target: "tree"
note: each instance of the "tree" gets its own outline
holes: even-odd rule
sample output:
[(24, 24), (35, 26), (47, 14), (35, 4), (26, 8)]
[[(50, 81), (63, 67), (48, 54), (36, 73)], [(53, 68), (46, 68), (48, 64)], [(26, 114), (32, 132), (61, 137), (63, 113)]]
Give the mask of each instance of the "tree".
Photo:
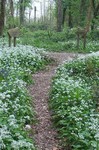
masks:
[(84, 50), (86, 47), (86, 42), (87, 34), (89, 30), (91, 24), (92, 16), (92, 7), (93, 9), (92, 4), (92, 0), (90, 0), (89, 3), (89, 5), (86, 18), (86, 24), (84, 28), (83, 29), (79, 28), (78, 27), (77, 36), (77, 48), (79, 48), (79, 43), (80, 37), (83, 38), (83, 46)]
[(9, 11), (10, 11), (9, 18), (9, 28), (15, 27), (14, 26), (14, 5), (13, 0), (10, 0), (8, 1), (10, 5), (9, 8), (10, 8)]
[(24, 15), (25, 11), (24, 4), (24, 0), (19, 0), (20, 12), (20, 25), (24, 24), (24, 17), (25, 13)]
[(25, 11), (27, 7), (31, 7), (30, 4), (31, 4), (31, 0), (19, 0), (20, 14), (19, 12), (20, 16), (20, 25), (24, 25), (25, 17)]
[(73, 27), (72, 22), (72, 15), (71, 11), (72, 13), (71, 6), (71, 0), (69, 0), (69, 7), (68, 5), (69, 9), (68, 20), (68, 25), (71, 29)]
[(67, 7), (68, 5), (67, 4), (68, 2), (64, 0), (63, 1), (63, 14), (62, 25), (64, 26), (66, 14)]
[(14, 17), (14, 11), (13, 0), (9, 0), (10, 5), (11, 17)]
[(0, 36), (2, 36), (4, 27), (5, 17), (5, 4), (6, 0), (0, 0)]
[(79, 21), (78, 25), (83, 27), (84, 25), (84, 24), (86, 13), (85, 9), (86, 10), (87, 10), (86, 5), (87, 4), (86, 0), (81, 0), (80, 3), (79, 15), (79, 19), (78, 23)]
[(99, 13), (99, 2), (98, 2), (94, 0), (92, 0), (93, 10), (93, 16), (91, 28), (93, 31), (95, 27), (95, 20), (97, 20), (99, 16), (98, 17)]
[(57, 31), (60, 32), (61, 32), (62, 28), (62, 25), (63, 13), (62, 0), (57, 0), (56, 5), (57, 3)]

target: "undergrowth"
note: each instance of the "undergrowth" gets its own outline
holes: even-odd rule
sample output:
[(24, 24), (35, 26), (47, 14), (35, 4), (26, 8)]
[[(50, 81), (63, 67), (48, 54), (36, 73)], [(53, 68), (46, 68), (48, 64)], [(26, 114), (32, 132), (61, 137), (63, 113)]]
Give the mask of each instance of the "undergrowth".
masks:
[(92, 54), (88, 56), (68, 62), (64, 63), (65, 64), (60, 65), (53, 80), (52, 85), (51, 98), (50, 103), (50, 107), (52, 111), (52, 115), (54, 123), (58, 131), (60, 139), (61, 139), (64, 149), (79, 150), (98, 150), (99, 148), (99, 92), (98, 94), (99, 88), (99, 52)]
[[(0, 48), (0, 150), (35, 150), (34, 141), (30, 138), (31, 126), (35, 121), (34, 112), (32, 105), (33, 105), (31, 99), (31, 98), (26, 88), (28, 84), (32, 82), (31, 74), (45, 66), (47, 62), (47, 58), (45, 58), (44, 53), (42, 49), (37, 49), (33, 47), (20, 45), (16, 47), (14, 47), (8, 48), (7, 46), (3, 45)], [(28, 126), (29, 130), (27, 128)]]
[(57, 32), (49, 30), (45, 30), (31, 31), (29, 29), (23, 28), (21, 30), (21, 36), (20, 40), (21, 44), (31, 45), (39, 48), (43, 48), (47, 50), (48, 51), (54, 51), (59, 52), (63, 51), (68, 52), (72, 52), (87, 53), (95, 51), (98, 51), (99, 43), (98, 38), (94, 39), (94, 35), (93, 37), (91, 33), (90, 32), (87, 38), (87, 42), (86, 49), (83, 49), (83, 44), (81, 39), (80, 44), (79, 50), (78, 48), (77, 50), (77, 45), (75, 29), (70, 29), (72, 30), (68, 29), (64, 30), (61, 32)]

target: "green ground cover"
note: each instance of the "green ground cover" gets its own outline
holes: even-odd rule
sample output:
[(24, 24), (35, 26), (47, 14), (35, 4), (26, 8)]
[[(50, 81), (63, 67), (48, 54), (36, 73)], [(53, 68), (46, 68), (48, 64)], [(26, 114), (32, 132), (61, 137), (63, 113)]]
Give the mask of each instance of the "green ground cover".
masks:
[(62, 141), (63, 147), (68, 147), (73, 150), (98, 150), (99, 148), (99, 52), (97, 52), (85, 57), (81, 59), (77, 59), (60, 65), (53, 80), (52, 84), (52, 88), (50, 101), (50, 105), (52, 112), (53, 120), (56, 127), (59, 133), (60, 138)]
[(28, 83), (31, 83), (31, 73), (33, 73), (37, 70), (42, 68), (47, 62), (43, 54), (44, 54), (43, 50), (41, 49), (37, 49), (31, 46), (27, 46), (19, 45), (17, 47), (13, 47), (9, 48), (6, 46), (1, 44), (0, 51), (0, 150), (24, 150), (35, 150), (35, 147), (33, 143), (33, 139), (29, 139), (29, 132), (25, 129), (30, 126), (32, 122), (33, 125), (34, 121), (34, 110), (33, 110), (31, 98), (26, 88)]
[[(0, 54), (0, 135), (0, 150), (21, 149), (27, 149), (35, 149), (33, 142), (29, 137), (29, 133), (25, 130), (25, 126), (31, 124), (34, 120), (29, 119), (34, 117), (34, 113), (31, 107), (31, 99), (26, 89), (27, 84), (32, 82), (31, 77), (31, 73), (33, 73), (37, 70), (43, 68), (47, 62), (47, 60), (44, 55), (43, 49), (39, 49), (28, 45), (32, 45), (37, 47), (46, 49), (48, 51), (52, 51), (79, 52), (90, 52), (99, 50), (99, 43), (97, 38), (90, 41), (90, 36), (89, 36), (87, 45), (86, 50), (82, 50), (82, 42), (78, 51), (76, 45), (75, 35), (72, 29), (70, 34), (66, 31), (60, 33), (45, 31), (32, 31), (22, 28), (21, 35), (17, 42), (26, 46), (18, 45), (15, 49), (14, 47), (8, 48), (8, 44), (6, 38), (0, 39)], [(60, 134), (60, 136), (65, 146), (71, 143), (71, 148), (75, 150), (83, 149), (86, 150), (99, 150), (99, 134), (98, 136), (99, 128), (99, 117), (98, 113), (99, 95), (99, 54), (98, 52), (92, 56), (88, 57), (90, 58), (80, 59), (61, 65), (58, 70), (55, 78), (53, 81), (51, 103), (51, 107), (53, 111), (53, 117), (56, 126)]]
[(83, 44), (81, 40), (80, 42), (80, 46), (78, 50), (77, 47), (77, 43), (75, 29), (65, 29), (61, 32), (57, 32), (48, 30), (49, 31), (45, 30), (31, 31), (29, 29), (23, 28), (21, 31), (21, 36), (20, 40), (22, 44), (30, 45), (41, 48), (45, 48), (48, 51), (55, 51), (59, 52), (63, 51), (68, 52), (76, 52), (85, 53), (94, 52), (99, 50), (99, 47), (98, 30), (96, 35), (95, 31), (94, 33), (92, 33), (90, 32), (87, 36), (87, 42), (86, 49), (83, 49)]

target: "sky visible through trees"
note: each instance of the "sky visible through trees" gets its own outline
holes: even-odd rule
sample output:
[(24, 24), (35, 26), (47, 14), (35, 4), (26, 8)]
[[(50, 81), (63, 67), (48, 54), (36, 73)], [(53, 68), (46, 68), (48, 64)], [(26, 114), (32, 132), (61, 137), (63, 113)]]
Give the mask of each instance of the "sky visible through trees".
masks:
[[(43, 15), (44, 17), (44, 10), (45, 12), (49, 9), (47, 8), (50, 7), (50, 4), (54, 6), (54, 4), (55, 4), (53, 0), (32, 0), (31, 7), (32, 7), (31, 12), (31, 18), (34, 18), (34, 9), (36, 6), (36, 12), (37, 18), (39, 18)], [(28, 10), (27, 9), (27, 11), (28, 11)]]

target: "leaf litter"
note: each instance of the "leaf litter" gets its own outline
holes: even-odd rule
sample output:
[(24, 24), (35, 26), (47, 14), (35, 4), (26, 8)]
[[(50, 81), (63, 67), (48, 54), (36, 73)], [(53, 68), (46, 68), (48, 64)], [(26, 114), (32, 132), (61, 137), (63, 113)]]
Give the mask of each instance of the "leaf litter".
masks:
[(32, 95), (33, 99), (34, 107), (36, 114), (37, 123), (34, 125), (32, 127), (34, 135), (35, 145), (36, 143), (37, 150), (62, 150), (62, 149), (59, 144), (60, 142), (57, 135), (57, 132), (53, 126), (53, 125), (51, 117), (51, 113), (49, 109), (48, 103), (50, 90), (51, 86), (51, 82), (57, 68), (59, 64), (61, 64), (64, 60), (69, 61), (79, 55), (68, 53), (60, 53), (54, 52), (56, 53), (51, 52), (47, 54), (47, 56), (55, 60), (56, 63), (55, 63), (52, 65), (47, 66), (45, 70), (37, 72), (37, 73), (33, 75), (33, 79), (35, 82), (35, 84), (30, 86), (29, 91), (30, 89), (30, 94)]

